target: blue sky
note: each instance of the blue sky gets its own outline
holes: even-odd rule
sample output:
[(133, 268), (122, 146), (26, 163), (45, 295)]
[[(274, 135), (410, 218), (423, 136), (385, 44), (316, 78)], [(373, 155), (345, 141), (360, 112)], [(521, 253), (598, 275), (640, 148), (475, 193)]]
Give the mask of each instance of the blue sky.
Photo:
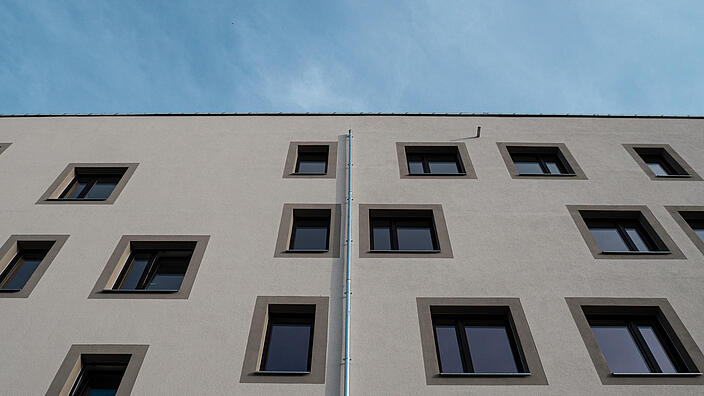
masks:
[(0, 114), (48, 113), (263, 112), (462, 112), (704, 115), (704, 1), (599, 0), (515, 1), (283, 1), (80, 1), (0, 0)]

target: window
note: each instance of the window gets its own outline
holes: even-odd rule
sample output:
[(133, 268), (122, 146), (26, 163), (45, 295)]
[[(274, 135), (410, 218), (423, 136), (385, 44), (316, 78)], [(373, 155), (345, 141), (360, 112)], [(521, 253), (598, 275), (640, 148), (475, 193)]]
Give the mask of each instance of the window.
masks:
[(116, 395), (118, 389), (125, 372), (127, 364), (122, 357), (125, 355), (117, 355), (113, 362), (91, 363), (83, 363), (77, 379), (69, 395), (74, 396), (93, 396)]
[(185, 275), (193, 250), (189, 249), (182, 249), (163, 250), (155, 249), (132, 249), (131, 254), (113, 289), (118, 290), (140, 290), (163, 291), (178, 291)]
[(196, 274), (202, 260), (209, 236), (123, 236), (88, 298), (187, 298), (194, 283)]
[(474, 384), (481, 385), (510, 384), (548, 384), (519, 300), (514, 298), (417, 298), (423, 352), (427, 384)]
[(397, 142), (396, 146), (401, 178), (415, 178), (419, 177), (430, 178), (476, 178), (465, 143), (437, 142), (430, 143), (412, 142)]
[(381, 257), (385, 256), (404, 257), (411, 257), (425, 254), (437, 257), (452, 257), (452, 252), (442, 209), (440, 205), (360, 205), (360, 257)]
[(373, 211), (370, 214), (371, 231), (372, 235), (371, 244), (371, 250), (376, 252), (389, 251), (438, 251), (437, 239), (435, 235), (431, 212), (422, 212), (412, 213), (419, 217), (387, 217), (381, 214), (377, 217)]
[(603, 253), (647, 252), (660, 252), (669, 253), (665, 248), (656, 244), (650, 237), (641, 224), (637, 219), (621, 218), (623, 219), (587, 219), (585, 220), (594, 239)]
[[(302, 306), (297, 308), (305, 311), (307, 307), (312, 312), (302, 313), (285, 313), (285, 307), (270, 307), (270, 311), (266, 336), (262, 357), (260, 372), (297, 372), (306, 373), (310, 372), (310, 362), (313, 337), (314, 313), (314, 306)], [(283, 308), (284, 312), (277, 312), (277, 308)]]
[(698, 369), (704, 361), (704, 357), (666, 299), (624, 298), (566, 298), (568, 305), (603, 384), (704, 384), (704, 379)]
[(543, 178), (566, 177), (574, 179), (586, 179), (585, 175), (564, 143), (503, 143), (501, 142), (497, 144), (512, 178)]
[(568, 209), (590, 250), (595, 258), (685, 258), (647, 207), (643, 206), (583, 206), (567, 205)]
[(68, 352), (46, 394), (53, 395), (86, 396), (121, 395), (129, 395), (133, 389), (140, 368), (146, 355), (148, 345), (107, 345), (73, 345)]
[(652, 180), (701, 180), (698, 174), (667, 144), (623, 144), (624, 147), (639, 165)]
[(136, 168), (138, 164), (75, 164), (69, 164), (44, 194), (37, 203), (77, 203), (112, 204), (123, 189)]
[(701, 252), (704, 253), (704, 206), (666, 206), (666, 208), (690, 239)]
[(434, 329), (441, 374), (475, 373), (496, 374), (523, 373), (522, 363), (518, 355), (516, 342), (506, 317), (499, 315), (458, 315), (438, 314), (433, 316)]
[(68, 235), (12, 235), (0, 250), (0, 297), (16, 297), (27, 298), (36, 285), (67, 239)]
[(274, 257), (339, 257), (340, 248), (339, 244), (340, 238), (340, 223), (341, 213), (339, 204), (284, 204)]
[(285, 166), (283, 178), (336, 178), (337, 142), (291, 142), (287, 156)]
[(311, 383), (325, 383), (325, 359), (327, 343), (328, 297), (257, 297), (241, 375), (240, 382)]

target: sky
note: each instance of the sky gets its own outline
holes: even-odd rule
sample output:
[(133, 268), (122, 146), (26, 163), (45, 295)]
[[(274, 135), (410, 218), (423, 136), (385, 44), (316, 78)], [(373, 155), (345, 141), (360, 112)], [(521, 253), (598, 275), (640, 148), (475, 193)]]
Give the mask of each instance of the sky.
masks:
[(471, 1), (436, 0), (432, 1), (357, 0), (351, 1), (258, 1), (0, 0), (0, 114), (51, 113), (341, 112), (390, 112), (704, 115), (704, 1), (639, 0)]

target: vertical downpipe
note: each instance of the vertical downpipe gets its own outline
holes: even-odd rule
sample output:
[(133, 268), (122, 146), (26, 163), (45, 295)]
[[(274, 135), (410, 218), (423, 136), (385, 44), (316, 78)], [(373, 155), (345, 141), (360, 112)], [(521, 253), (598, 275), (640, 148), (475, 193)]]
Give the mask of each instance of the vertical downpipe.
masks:
[(352, 208), (351, 204), (352, 184), (351, 180), (352, 172), (352, 151), (351, 146), (352, 132), (349, 128), (347, 139), (347, 191), (346, 198), (347, 202), (346, 245), (346, 274), (345, 297), (346, 301), (345, 312), (345, 338), (344, 361), (344, 396), (349, 396), (350, 380), (350, 324), (351, 296), (351, 242), (351, 222)]

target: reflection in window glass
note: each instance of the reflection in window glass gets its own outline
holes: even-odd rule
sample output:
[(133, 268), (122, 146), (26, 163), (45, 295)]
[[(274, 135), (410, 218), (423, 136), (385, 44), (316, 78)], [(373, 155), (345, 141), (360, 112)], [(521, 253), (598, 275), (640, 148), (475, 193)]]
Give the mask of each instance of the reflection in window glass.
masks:
[(514, 373), (518, 371), (509, 336), (505, 326), (498, 325), (486, 326), (465, 326), (465, 330), (469, 346), (470, 354), (474, 371), (478, 373)]
[(262, 363), (261, 371), (309, 371), (313, 320), (312, 316), (306, 315), (293, 315), (289, 316), (282, 314), (271, 314), (265, 348), (265, 354)]
[(9, 290), (21, 290), (25, 285), (46, 255), (49, 250), (41, 250), (37, 249), (27, 250), (21, 249), (15, 257), (0, 275), (0, 289)]
[(289, 250), (328, 250), (328, 237), (330, 217), (310, 217), (294, 216), (294, 221)]
[(625, 325), (613, 326), (596, 326), (592, 325), (591, 327), (595, 337), (611, 371), (615, 373), (648, 373), (650, 370), (642, 354), (628, 329)]
[(457, 337), (456, 328), (454, 325), (435, 325), (435, 332), (441, 372), (446, 373), (460, 373), (464, 372), (458, 339)]
[(637, 327), (658, 364), (662, 372), (667, 373), (675, 373), (677, 370), (671, 360), (657, 335), (653, 326), (647, 325), (641, 325)]

